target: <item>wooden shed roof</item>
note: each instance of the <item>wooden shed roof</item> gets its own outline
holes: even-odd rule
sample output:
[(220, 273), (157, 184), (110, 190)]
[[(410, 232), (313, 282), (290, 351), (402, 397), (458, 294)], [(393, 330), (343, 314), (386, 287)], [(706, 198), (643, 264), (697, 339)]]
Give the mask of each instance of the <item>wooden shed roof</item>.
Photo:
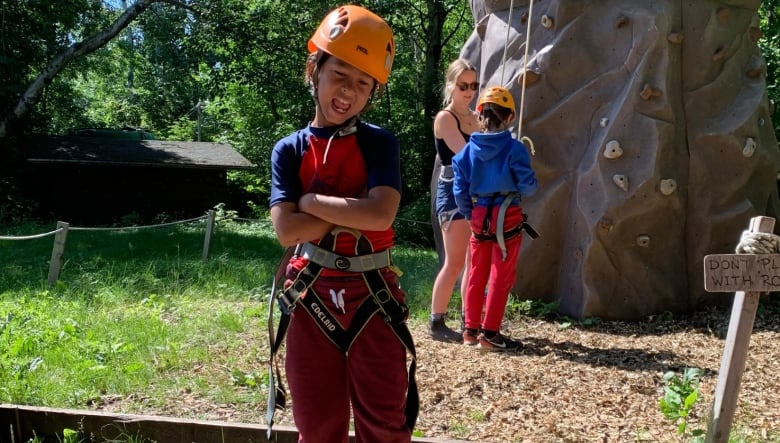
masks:
[(76, 136), (28, 136), (19, 140), (28, 162), (43, 164), (116, 165), (152, 167), (212, 169), (252, 169), (254, 165), (228, 144), (207, 142), (170, 141), (156, 140), (137, 140)]

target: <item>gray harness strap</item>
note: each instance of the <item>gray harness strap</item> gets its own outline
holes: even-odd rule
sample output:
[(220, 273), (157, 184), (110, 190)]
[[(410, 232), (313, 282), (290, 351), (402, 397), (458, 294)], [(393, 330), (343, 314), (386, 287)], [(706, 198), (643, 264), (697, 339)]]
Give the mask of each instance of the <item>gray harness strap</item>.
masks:
[(508, 194), (504, 199), (502, 203), (499, 208), (497, 219), (497, 223), (496, 232), (497, 242), (502, 252), (502, 261), (506, 261), (507, 257), (506, 245), (504, 235), (504, 227), (507, 208), (510, 206), (515, 196), (519, 197), (519, 194)]
[(308, 242), (301, 246), (300, 254), (305, 258), (326, 268), (335, 269), (342, 271), (360, 273), (387, 267), (392, 264), (389, 249), (380, 252), (361, 255), (353, 257), (345, 257)]

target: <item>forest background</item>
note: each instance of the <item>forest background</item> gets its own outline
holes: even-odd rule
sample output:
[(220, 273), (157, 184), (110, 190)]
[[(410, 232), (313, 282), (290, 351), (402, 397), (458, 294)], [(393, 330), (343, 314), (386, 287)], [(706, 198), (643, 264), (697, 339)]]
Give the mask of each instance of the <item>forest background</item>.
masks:
[[(129, 127), (149, 129), (159, 139), (228, 142), (258, 167), (254, 170), (229, 173), (232, 192), (224, 203), (244, 216), (262, 216), (267, 209), (270, 152), (276, 140), (305, 125), (313, 115), (313, 100), (302, 79), (307, 40), (325, 13), (343, 2), (312, 0), (95, 0), (0, 0), (0, 196), (0, 224), (27, 218), (36, 203), (21, 198), (14, 175), (22, 156), (14, 142), (14, 136), (29, 133), (63, 135), (71, 128), (94, 127), (118, 128)], [(374, 0), (359, 2), (385, 18), (394, 30), (397, 53), (386, 95), (364, 119), (394, 131), (401, 140), (404, 185), (401, 218), (428, 220), (430, 177), (435, 158), (431, 121), (441, 107), (443, 71), (475, 28), (468, 0)], [(780, 75), (780, 0), (764, 0), (760, 10), (762, 37), (759, 43), (767, 62), (768, 94), (774, 103), (780, 98), (777, 82)], [(425, 247), (433, 244), (429, 225), (407, 224), (398, 235)], [(780, 129), (780, 115), (773, 113), (774, 127)]]

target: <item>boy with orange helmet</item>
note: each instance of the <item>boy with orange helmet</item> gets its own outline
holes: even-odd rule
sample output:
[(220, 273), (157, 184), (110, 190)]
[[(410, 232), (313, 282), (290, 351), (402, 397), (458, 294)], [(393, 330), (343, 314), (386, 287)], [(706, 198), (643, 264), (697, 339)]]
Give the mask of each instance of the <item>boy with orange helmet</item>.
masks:
[[(272, 181), (270, 215), (278, 240), (285, 246), (298, 245), (287, 266), (285, 289), (277, 296), (283, 312), (273, 354), (286, 330), (286, 371), (293, 402), (293, 415), (301, 442), (347, 442), (351, 408), (353, 413), (356, 442), (410, 442), (419, 404), (414, 379), (414, 346), (406, 324), (408, 311), (390, 255), (394, 235), (392, 226), (400, 201), (400, 142), (391, 132), (359, 120), (359, 115), (388, 80), (395, 52), (393, 33), (385, 21), (364, 7), (340, 6), (328, 14), (308, 42), (309, 55), (305, 75), (315, 102), (315, 116), (308, 126), (278, 141), (271, 156)], [(407, 370), (407, 350), (412, 356), (412, 366)]]
[[(495, 86), (486, 89), (478, 101), (476, 109), (479, 114), (480, 132), (472, 134), (468, 143), (453, 159), (455, 199), (460, 212), (469, 220), (472, 232), (470, 243), (471, 262), (465, 300), (465, 328), (463, 334), (463, 343), (492, 351), (513, 351), (521, 348), (519, 342), (499, 333), (510, 291), (516, 279), (516, 267), (524, 228), (528, 230), (521, 205), (521, 197), (532, 195), (538, 186), (525, 145), (513, 138), (508, 128), (515, 116), (514, 99), (507, 89)], [(529, 230), (530, 235), (535, 235), (535, 231)]]

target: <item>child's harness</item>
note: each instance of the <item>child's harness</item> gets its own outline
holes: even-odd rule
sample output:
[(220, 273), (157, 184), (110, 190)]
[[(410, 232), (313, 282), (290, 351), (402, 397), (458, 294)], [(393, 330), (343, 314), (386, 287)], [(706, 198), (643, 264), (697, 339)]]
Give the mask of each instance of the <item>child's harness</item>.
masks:
[[(497, 242), (502, 252), (502, 260), (506, 260), (507, 256), (506, 245), (505, 241), (519, 235), (524, 230), (534, 239), (539, 237), (538, 232), (530, 225), (526, 222), (527, 218), (527, 214), (523, 213), (523, 222), (519, 225), (511, 229), (505, 231), (504, 227), (507, 208), (516, 200), (521, 201), (521, 195), (515, 192), (505, 193), (495, 193), (484, 195), (475, 195), (473, 198), (474, 202), (482, 197), (489, 197), (490, 199), (483, 221), (481, 232), (471, 232), (475, 239), (482, 241), (493, 241)], [(498, 216), (496, 221), (497, 225), (495, 234), (490, 234), (491, 217), (495, 198), (502, 195), (504, 198), (499, 208)]]
[[(375, 253), (370, 241), (358, 231), (339, 228), (324, 236), (317, 245), (306, 243), (293, 248), (287, 248), (277, 271), (272, 290), (268, 323), (271, 352), (269, 364), (269, 391), (267, 415), (268, 435), (270, 440), (275, 410), (285, 408), (285, 391), (275, 357), (287, 332), (292, 312), (299, 306), (311, 315), (320, 329), (330, 341), (346, 354), (354, 341), (374, 314), (380, 313), (412, 357), (408, 375), (408, 386), (405, 411), (406, 424), (410, 431), (414, 429), (419, 409), (419, 396), (416, 384), (416, 353), (412, 337), (406, 323), (408, 307), (395, 298), (382, 275), (381, 270), (392, 265), (389, 249)], [(369, 290), (370, 294), (358, 308), (348, 329), (343, 329), (323, 303), (320, 297), (311, 287), (325, 268), (342, 271), (360, 273)], [(297, 255), (308, 259), (308, 263), (285, 289), (277, 291), (277, 284), (284, 280), (285, 268), (290, 258)], [(334, 252), (337, 236), (343, 232), (356, 236), (355, 256), (343, 256)], [(281, 315), (276, 335), (273, 329), (273, 306), (275, 299), (279, 304)], [(279, 382), (277, 387), (274, 376), (274, 368)], [(300, 299), (305, 292), (305, 300)]]

